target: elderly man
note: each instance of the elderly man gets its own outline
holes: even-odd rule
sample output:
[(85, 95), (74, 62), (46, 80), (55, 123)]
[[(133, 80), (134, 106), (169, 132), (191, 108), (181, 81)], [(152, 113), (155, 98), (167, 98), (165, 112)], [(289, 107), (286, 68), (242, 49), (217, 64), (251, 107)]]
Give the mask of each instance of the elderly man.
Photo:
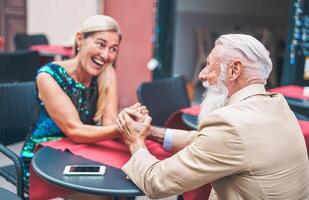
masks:
[[(211, 195), (223, 200), (246, 199), (250, 200), (259, 199), (284, 199), (303, 200), (309, 198), (309, 172), (308, 157), (303, 136), (297, 120), (282, 95), (265, 92), (264, 86), (272, 68), (272, 64), (268, 52), (260, 42), (249, 35), (235, 34), (223, 35), (215, 42), (215, 46), (208, 57), (206, 66), (200, 73), (199, 78), (207, 89), (201, 107), (198, 131), (188, 131), (150, 127), (151, 118), (147, 114), (143, 117), (133, 109), (126, 109), (120, 113), (117, 122), (119, 128), (132, 153), (132, 158), (124, 165), (123, 170), (146, 195), (152, 198), (159, 198), (181, 193), (201, 186), (210, 182), (214, 191)], [(146, 136), (164, 143), (165, 148), (176, 152), (173, 156), (161, 161), (150, 154), (144, 144)]]

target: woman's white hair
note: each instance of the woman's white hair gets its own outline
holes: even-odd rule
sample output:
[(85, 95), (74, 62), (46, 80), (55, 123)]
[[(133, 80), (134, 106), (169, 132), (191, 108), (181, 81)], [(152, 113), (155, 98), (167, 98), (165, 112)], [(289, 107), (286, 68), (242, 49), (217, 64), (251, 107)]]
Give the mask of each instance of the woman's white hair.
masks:
[(262, 43), (255, 38), (249, 35), (241, 34), (227, 34), (219, 37), (215, 42), (215, 46), (222, 45), (224, 47), (223, 54), (225, 59), (233, 60), (238, 59), (246, 66), (244, 67), (246, 78), (251, 80), (255, 79), (256, 80), (262, 80), (266, 84), (269, 75), (272, 69), (272, 63), (269, 54), (269, 52)]

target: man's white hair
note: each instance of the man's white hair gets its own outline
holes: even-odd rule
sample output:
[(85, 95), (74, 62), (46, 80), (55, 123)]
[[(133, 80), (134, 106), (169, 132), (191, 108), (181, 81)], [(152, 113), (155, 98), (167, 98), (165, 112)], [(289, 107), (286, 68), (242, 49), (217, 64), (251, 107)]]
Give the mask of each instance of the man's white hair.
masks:
[(249, 35), (241, 34), (227, 34), (221, 36), (216, 40), (215, 45), (216, 46), (222, 45), (224, 48), (223, 53), (223, 57), (226, 59), (233, 60), (238, 59), (245, 65), (244, 70), (247, 79), (254, 80), (252, 79), (261, 80), (266, 84), (269, 75), (272, 69), (272, 63), (270, 58), (269, 53), (265, 46), (255, 38)]

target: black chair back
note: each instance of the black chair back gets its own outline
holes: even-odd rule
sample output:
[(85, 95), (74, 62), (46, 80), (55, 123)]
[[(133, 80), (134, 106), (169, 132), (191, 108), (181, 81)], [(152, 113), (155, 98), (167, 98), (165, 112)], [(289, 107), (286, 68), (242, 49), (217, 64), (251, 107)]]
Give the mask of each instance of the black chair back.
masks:
[(14, 83), (0, 83), (0, 148), (0, 152), (9, 158), (15, 164), (11, 165), (1, 166), (0, 169), (0, 176), (4, 177), (9, 182), (16, 186), (17, 190), (17, 194), (23, 199), (25, 199), (28, 193), (28, 184), (24, 183), (23, 167), (22, 162), (17, 154), (5, 146), (18, 142), (23, 141), (32, 128), (34, 121), (36, 117), (35, 109), (36, 95), (35, 82), (16, 82)]
[(16, 33), (14, 36), (14, 40), (15, 50), (29, 50), (32, 45), (49, 44), (49, 42), (46, 36), (47, 35), (41, 34), (34, 34), (20, 33)]
[(0, 83), (13, 82), (19, 81), (20, 82), (33, 81), (35, 78), (37, 69), (40, 65), (40, 61), (38, 52), (34, 51), (23, 50), (25, 51), (7, 52), (0, 52)]
[(35, 82), (20, 82), (18, 83), (4, 83), (0, 84), (0, 132), (0, 142), (5, 145), (7, 145), (18, 142), (24, 140), (29, 132), (34, 120), (34, 110), (36, 94), (35, 86)]
[(151, 82), (143, 83), (138, 87), (137, 91), (138, 99), (143, 105), (147, 106), (148, 109), (152, 118), (152, 124), (158, 126), (163, 126), (165, 122), (172, 113), (182, 108), (189, 107), (190, 103), (187, 92), (185, 80), (181, 77), (173, 77), (171, 78), (163, 79)]

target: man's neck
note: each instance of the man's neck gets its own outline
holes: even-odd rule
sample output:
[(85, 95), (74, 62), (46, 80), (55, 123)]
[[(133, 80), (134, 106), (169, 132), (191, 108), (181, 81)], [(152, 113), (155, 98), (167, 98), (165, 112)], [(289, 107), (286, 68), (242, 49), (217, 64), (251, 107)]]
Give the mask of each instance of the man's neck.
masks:
[(250, 81), (241, 81), (234, 83), (233, 83), (230, 85), (228, 85), (229, 94), (228, 96), (229, 98), (234, 94), (240, 90), (252, 84), (263, 84), (263, 81), (261, 80), (252, 80)]

